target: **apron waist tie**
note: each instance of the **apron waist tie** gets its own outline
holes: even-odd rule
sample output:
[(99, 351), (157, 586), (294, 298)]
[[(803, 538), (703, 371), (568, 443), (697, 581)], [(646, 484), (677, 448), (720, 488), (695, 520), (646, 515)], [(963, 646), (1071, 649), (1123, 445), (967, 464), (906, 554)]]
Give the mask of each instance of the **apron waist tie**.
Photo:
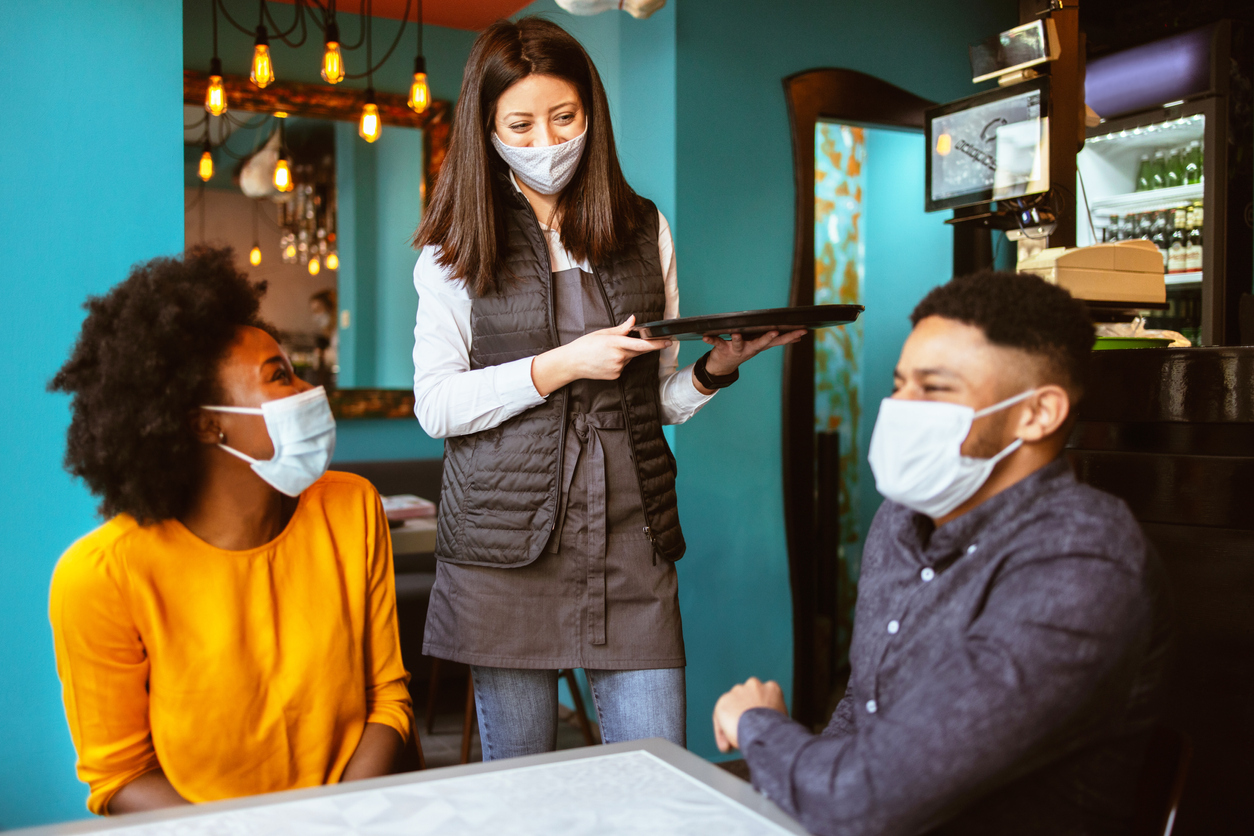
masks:
[[(605, 430), (621, 430), (626, 428), (625, 416), (620, 412), (599, 412), (595, 413), (572, 413), (571, 418), (572, 427), (587, 455), (587, 534), (586, 541), (588, 568), (587, 581), (588, 599), (588, 639), (592, 645), (606, 645), (606, 582), (605, 578), (607, 551), (607, 475), (604, 448), (598, 431)], [(567, 491), (574, 473), (572, 467), (565, 481)]]

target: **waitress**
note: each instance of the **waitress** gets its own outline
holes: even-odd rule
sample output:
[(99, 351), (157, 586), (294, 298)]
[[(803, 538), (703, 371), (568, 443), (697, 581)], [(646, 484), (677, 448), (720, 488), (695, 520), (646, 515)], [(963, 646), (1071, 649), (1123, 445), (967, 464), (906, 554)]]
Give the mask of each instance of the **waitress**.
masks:
[(415, 412), (426, 433), (446, 439), (437, 546), (438, 568), (426, 625), (424, 654), (471, 665), (485, 761), (550, 751), (556, 747), (558, 669), (583, 667), (588, 677), (605, 743), (657, 736), (685, 745), (684, 651), (674, 563), (685, 551), (676, 505), (675, 468), (661, 425), (686, 422), (719, 389), (737, 380), (737, 366), (766, 348), (795, 341), (804, 332), (769, 333), (754, 341), (707, 339), (713, 348), (693, 366), (677, 371), (677, 344), (630, 337), (635, 323), (679, 316), (675, 260), (669, 226), (653, 204), (633, 193), (620, 171), (604, 89), (591, 59), (576, 40), (551, 21), (527, 18), (495, 23), (477, 38), (467, 64), (450, 145), (436, 188), (413, 242), (422, 249), (414, 274), (420, 299), (415, 332)]

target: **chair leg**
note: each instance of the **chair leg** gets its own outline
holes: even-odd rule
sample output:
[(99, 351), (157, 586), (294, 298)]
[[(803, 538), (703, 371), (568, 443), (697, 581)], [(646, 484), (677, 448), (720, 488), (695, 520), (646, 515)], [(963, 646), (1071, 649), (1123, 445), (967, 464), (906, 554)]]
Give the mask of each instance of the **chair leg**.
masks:
[(475, 717), (474, 687), (472, 674), (468, 671), (467, 676), (466, 700), (461, 748), (461, 763), (465, 764), (469, 762), (470, 757), (471, 739)]
[(560, 675), (566, 680), (574, 702), (578, 722), (586, 744), (590, 746), (596, 742), (593, 736), (589, 719), (577, 680), (572, 669), (564, 669)]
[(413, 729), (410, 737), (409, 746), (412, 754), (416, 754), (416, 760), (419, 770), (426, 770), (425, 758), (421, 742), (416, 729)]
[(425, 726), (427, 734), (432, 734), (434, 721), (440, 669), (440, 658), (431, 657), (430, 678), (425, 716)]

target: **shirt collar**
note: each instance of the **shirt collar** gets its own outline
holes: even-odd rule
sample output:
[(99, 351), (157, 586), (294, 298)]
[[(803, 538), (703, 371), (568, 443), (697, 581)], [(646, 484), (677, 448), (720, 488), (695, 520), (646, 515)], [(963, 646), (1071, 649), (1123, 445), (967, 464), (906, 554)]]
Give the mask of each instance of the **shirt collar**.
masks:
[(1014, 518), (1037, 498), (1046, 485), (1060, 478), (1074, 478), (1066, 461), (1061, 456), (957, 518), (937, 528), (929, 517), (916, 513), (911, 514), (914, 531), (919, 538), (919, 545), (929, 556), (937, 559), (965, 548), (976, 540), (987, 530)]

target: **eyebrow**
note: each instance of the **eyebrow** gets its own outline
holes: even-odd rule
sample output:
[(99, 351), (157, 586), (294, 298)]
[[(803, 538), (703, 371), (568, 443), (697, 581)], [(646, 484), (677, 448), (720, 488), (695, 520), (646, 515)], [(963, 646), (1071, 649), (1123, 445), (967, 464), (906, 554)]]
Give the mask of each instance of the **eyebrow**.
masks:
[[(575, 101), (567, 101), (551, 107), (549, 111), (550, 113), (565, 108), (577, 106)], [(508, 119), (515, 116), (531, 117), (533, 115), (529, 112), (513, 111), (508, 113), (504, 114), (503, 119)]]
[(276, 363), (282, 365), (283, 363), (283, 357), (280, 355), (276, 355), (267, 359), (260, 364), (263, 367), (273, 363)]

